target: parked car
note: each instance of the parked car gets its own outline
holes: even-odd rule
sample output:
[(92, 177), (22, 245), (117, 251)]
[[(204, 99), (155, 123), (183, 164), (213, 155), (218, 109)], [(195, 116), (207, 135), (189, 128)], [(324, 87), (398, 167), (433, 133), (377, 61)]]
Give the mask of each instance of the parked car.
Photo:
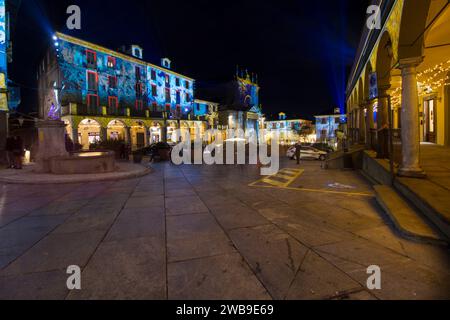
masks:
[(158, 143), (152, 144), (152, 145), (146, 148), (139, 150), (141, 151), (143, 155), (150, 157), (150, 161), (158, 160), (159, 161), (169, 161), (172, 148), (168, 143), (160, 142)]
[(310, 146), (321, 151), (323, 151), (329, 153), (333, 153), (335, 150), (333, 148), (326, 144), (320, 143), (315, 143)]
[[(301, 149), (300, 159), (312, 159), (316, 160), (325, 161), (328, 153), (324, 151), (319, 150), (315, 148), (311, 147), (302, 146)], [(287, 151), (287, 157), (293, 160), (296, 160), (296, 147), (294, 146)]]

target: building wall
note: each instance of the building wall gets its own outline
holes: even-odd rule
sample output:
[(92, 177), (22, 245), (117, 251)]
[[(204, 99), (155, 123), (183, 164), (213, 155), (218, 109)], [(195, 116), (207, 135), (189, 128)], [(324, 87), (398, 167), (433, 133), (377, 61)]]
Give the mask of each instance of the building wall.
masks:
[[(118, 97), (119, 109), (136, 108), (136, 100), (142, 100), (144, 108), (148, 108), (152, 111), (165, 111), (169, 104), (172, 112), (176, 111), (176, 107), (180, 108), (181, 113), (186, 114), (191, 112), (194, 96), (193, 83), (191, 79), (175, 75), (167, 70), (150, 65), (144, 62), (139, 63), (134, 59), (125, 59), (119, 56), (97, 50), (62, 39), (58, 39), (59, 47), (58, 64), (60, 68), (61, 82), (65, 85), (62, 94), (62, 106), (71, 103), (75, 103), (86, 106), (88, 102), (88, 94), (97, 94), (99, 98), (99, 106), (108, 106), (108, 97)], [(98, 92), (88, 91), (88, 71), (98, 73)], [(88, 66), (86, 50), (91, 50), (95, 52), (97, 59), (95, 66)], [(117, 88), (112, 88), (109, 84), (109, 77), (117, 77)], [(142, 84), (142, 97), (138, 98), (136, 92), (136, 86), (138, 82)], [(111, 56), (115, 61), (115, 67), (108, 66), (108, 60)], [(136, 67), (139, 68), (141, 81), (137, 82)], [(166, 89), (170, 89), (170, 101), (166, 101)], [(156, 96), (152, 95), (152, 86), (156, 86)], [(152, 70), (155, 70), (156, 78), (152, 80)], [(169, 78), (166, 84), (166, 77)], [(157, 108), (154, 108), (155, 103)]]

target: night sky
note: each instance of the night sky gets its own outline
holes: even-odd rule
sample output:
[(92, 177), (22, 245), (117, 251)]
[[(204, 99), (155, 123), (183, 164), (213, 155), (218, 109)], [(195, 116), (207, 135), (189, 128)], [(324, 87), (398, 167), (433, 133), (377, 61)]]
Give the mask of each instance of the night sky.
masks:
[[(50, 42), (53, 31), (60, 31), (114, 49), (126, 44), (140, 44), (144, 49), (144, 59), (159, 65), (160, 57), (169, 57), (172, 61), (174, 70), (197, 80), (199, 86), (210, 86), (217, 82), (232, 80), (237, 65), (259, 74), (261, 89), (261, 101), (264, 113), (269, 114), (282, 111), (305, 118), (326, 112), (344, 104), (346, 77), (352, 64), (363, 26), (369, 0), (275, 1), (270, 0), (212, 1), (154, 1), (132, 0), (120, 1), (80, 0), (23, 0), (13, 38), (14, 46), (14, 61), (10, 68), (10, 79), (22, 88), (22, 112), (37, 111), (37, 87), (36, 72), (38, 63)], [(80, 5), (82, 12), (82, 31), (67, 31), (65, 25), (67, 17), (66, 10), (70, 4)]]

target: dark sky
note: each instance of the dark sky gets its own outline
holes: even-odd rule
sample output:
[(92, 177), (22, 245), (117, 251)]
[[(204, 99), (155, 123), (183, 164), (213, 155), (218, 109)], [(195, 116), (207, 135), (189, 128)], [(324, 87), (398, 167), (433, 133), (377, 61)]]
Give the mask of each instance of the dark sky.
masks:
[[(36, 72), (38, 63), (55, 30), (64, 32), (114, 49), (124, 44), (140, 44), (144, 49), (145, 60), (157, 64), (162, 56), (171, 58), (174, 70), (196, 79), (199, 85), (210, 85), (218, 81), (230, 80), (234, 75), (237, 64), (259, 74), (261, 89), (261, 103), (266, 114), (283, 111), (307, 118), (344, 104), (346, 76), (352, 64), (364, 22), (368, 0), (316, 0), (312, 1), (254, 0), (153, 1), (137, 0), (116, 1), (84, 0), (23, 0), (14, 36), (14, 62), (10, 67), (10, 78), (22, 87), (22, 111), (36, 110)], [(68, 32), (65, 27), (67, 7), (72, 4), (80, 5), (82, 12), (82, 30)]]

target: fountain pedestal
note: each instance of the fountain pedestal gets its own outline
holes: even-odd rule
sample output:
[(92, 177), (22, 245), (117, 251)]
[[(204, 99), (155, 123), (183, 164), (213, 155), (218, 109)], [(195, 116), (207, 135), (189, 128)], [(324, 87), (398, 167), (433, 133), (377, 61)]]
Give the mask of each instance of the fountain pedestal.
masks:
[(51, 159), (57, 157), (64, 157), (69, 155), (66, 149), (65, 143), (66, 125), (64, 122), (57, 120), (47, 120), (38, 123), (37, 125), (39, 138), (38, 139), (39, 143), (38, 152), (36, 159), (36, 167), (34, 171), (38, 173), (51, 173)]

